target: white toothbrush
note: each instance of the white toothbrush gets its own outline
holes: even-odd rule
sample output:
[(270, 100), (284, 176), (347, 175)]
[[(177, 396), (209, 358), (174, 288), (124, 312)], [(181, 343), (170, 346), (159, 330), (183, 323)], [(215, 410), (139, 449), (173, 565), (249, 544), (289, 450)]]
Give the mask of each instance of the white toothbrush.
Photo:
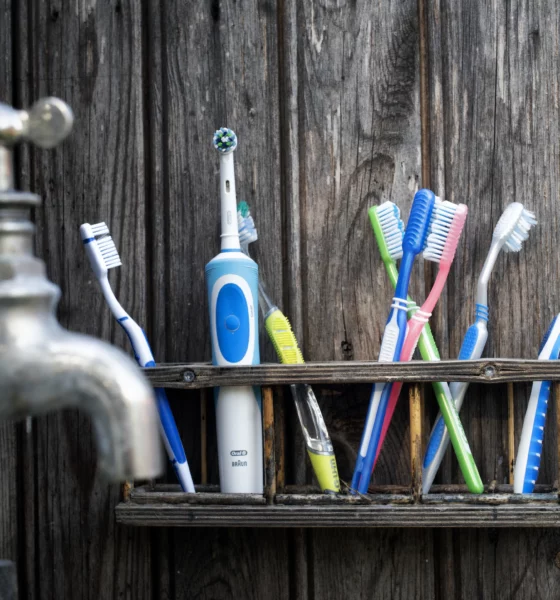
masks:
[[(460, 360), (477, 359), (481, 357), (488, 337), (487, 323), (489, 314), (487, 298), (488, 285), (490, 276), (499, 254), (502, 249), (507, 252), (517, 252), (521, 250), (522, 244), (528, 237), (529, 231), (536, 223), (535, 215), (520, 203), (515, 202), (510, 204), (502, 214), (493, 232), (491, 246), (478, 281), (476, 301), (476, 321), (467, 331), (458, 358)], [(441, 463), (449, 442), (449, 434), (440, 412), (434, 424), (424, 459), (422, 481), (424, 495), (428, 493)], [(450, 389), (458, 412), (460, 410), (469, 385), (467, 381), (450, 383)]]
[[(108, 270), (122, 265), (117, 249), (110, 235), (106, 224), (103, 222), (93, 225), (86, 223), (80, 227), (80, 234), (93, 271), (100, 285), (106, 301), (114, 317), (124, 330), (129, 338), (138, 364), (142, 367), (155, 367), (156, 364), (144, 331), (126, 312), (115, 296), (108, 279)], [(155, 388), (155, 390), (163, 440), (169, 457), (174, 467), (183, 491), (193, 493), (195, 490), (190, 470), (171, 409), (164, 388)]]

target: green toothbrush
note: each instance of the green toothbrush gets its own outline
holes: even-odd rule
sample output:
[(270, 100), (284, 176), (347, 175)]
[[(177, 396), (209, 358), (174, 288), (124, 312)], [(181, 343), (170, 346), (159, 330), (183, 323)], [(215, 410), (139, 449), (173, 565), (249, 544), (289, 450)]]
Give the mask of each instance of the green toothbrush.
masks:
[[(402, 239), (405, 227), (400, 219), (400, 211), (394, 203), (387, 201), (381, 205), (372, 207), (368, 210), (369, 217), (382, 258), (392, 286), (395, 287), (398, 279), (398, 271), (395, 260), (402, 256)], [(470, 473), (477, 472), (476, 466), (461, 422), (448, 386), (439, 382), (433, 382), (432, 384), (438, 404), (448, 430), (463, 474), (470, 490), (482, 493), (484, 488), (479, 481), (470, 480)], [(422, 331), (418, 345), (423, 361), (440, 361), (440, 356), (429, 325), (427, 322)], [(407, 296), (408, 304), (408, 319), (417, 311), (418, 307), (411, 298)]]

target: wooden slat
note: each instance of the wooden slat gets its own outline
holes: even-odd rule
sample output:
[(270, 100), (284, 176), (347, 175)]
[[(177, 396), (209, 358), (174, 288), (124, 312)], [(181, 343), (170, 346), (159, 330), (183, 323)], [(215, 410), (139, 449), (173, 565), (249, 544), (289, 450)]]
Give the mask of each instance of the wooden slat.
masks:
[(409, 394), (410, 434), (410, 445), (411, 453), (410, 457), (411, 467), (411, 480), (412, 490), (415, 498), (419, 499), (422, 494), (422, 465), (423, 461), (422, 442), (422, 417), (423, 411), (422, 390), (420, 385), (417, 384), (410, 387)]
[[(109, 274), (120, 301), (135, 318), (145, 323), (147, 268), (145, 223), (145, 162), (144, 151), (141, 6), (137, 3), (77, 3), (70, 0), (37, 2), (12, 2), (17, 32), (16, 62), (20, 73), (17, 92), (21, 106), (28, 106), (41, 96), (56, 95), (68, 102), (75, 113), (75, 129), (61, 147), (51, 150), (20, 148), (19, 174), (22, 188), (32, 190), (43, 197), (43, 206), (35, 211), (37, 230), (36, 253), (46, 261), (49, 277), (62, 288), (58, 316), (62, 326), (109, 340), (130, 350), (127, 338), (110, 315), (84, 253), (78, 230), (81, 223), (107, 221), (124, 265)], [(25, 566), (26, 598), (109, 598), (128, 595), (140, 599), (152, 598), (149, 533), (116, 527), (112, 511), (120, 499), (120, 486), (109, 485), (97, 468), (97, 458), (90, 418), (73, 412), (61, 412), (34, 420), (25, 444), (24, 480), (26, 555)]]
[[(0, 422), (0, 559), (18, 561), (22, 538), (22, 533), (19, 528), (20, 518), (24, 514), (22, 509), (19, 513), (18, 508), (23, 509), (23, 498), (18, 498), (18, 481), (22, 473), (18, 466), (18, 438), (16, 424), (12, 422)], [(14, 99), (13, 94), (13, 87), (14, 75), (12, 71), (12, 62), (13, 58), (12, 49), (12, 2), (8, 0), (0, 0), (0, 102), (12, 103)], [(20, 591), (25, 594), (25, 588)]]
[(509, 474), (508, 478), (509, 484), (513, 485), (514, 480), (513, 479), (515, 460), (515, 423), (514, 400), (514, 390), (513, 383), (507, 383), (507, 395), (508, 405), (507, 416), (508, 438), (508, 454)]
[(560, 527), (560, 511), (555, 493), (551, 499), (545, 499), (537, 504), (514, 503), (498, 505), (451, 503), (433, 505), (413, 504), (322, 506), (320, 510), (310, 505), (295, 506), (291, 505), (226, 506), (182, 505), (178, 506), (125, 503), (118, 505), (116, 511), (117, 521), (124, 524), (140, 526), (207, 527), (349, 527), (353, 528), (374, 527), (429, 527)]
[(265, 489), (265, 495), (269, 503), (273, 503), (276, 492), (276, 473), (275, 450), (275, 433), (274, 410), (274, 401), (271, 387), (262, 387), (264, 446)]
[(560, 363), (556, 361), (546, 361), (519, 359), (486, 359), (469, 361), (447, 360), (432, 362), (413, 361), (406, 363), (385, 363), (358, 361), (344, 362), (312, 362), (300, 365), (265, 364), (243, 367), (217, 367), (204, 363), (162, 365), (144, 371), (154, 386), (174, 388), (193, 389), (226, 385), (287, 385), (293, 383), (347, 384), (402, 381), (407, 382), (458, 381), (484, 383), (497, 383), (548, 380), (560, 379)]
[[(466, 329), (473, 322), (476, 282), (490, 244), (492, 231), (507, 204), (517, 200), (536, 212), (539, 223), (520, 252), (500, 256), (489, 284), (489, 336), (484, 356), (536, 358), (543, 333), (559, 307), (556, 287), (547, 283), (559, 279), (559, 254), (549, 250), (558, 244), (558, 210), (552, 199), (558, 196), (560, 169), (557, 154), (559, 127), (556, 104), (550, 102), (551, 91), (559, 88), (560, 37), (557, 20), (547, 18), (558, 7), (554, 0), (471, 2), (467, 0), (426, 0), (428, 15), (430, 104), (431, 112), (432, 185), (437, 193), (453, 201), (465, 201), (469, 206), (469, 217), (447, 286), (449, 293), (444, 326), (449, 336), (449, 348), (442, 348), (444, 356), (456, 357)], [(556, 556), (557, 533), (538, 530), (514, 532), (452, 532), (438, 541), (437, 598), (523, 598), (537, 595), (549, 599), (555, 598), (560, 573), (552, 560), (535, 560), (535, 556)], [(471, 386), (460, 415), (483, 481), (509, 481), (510, 461), (506, 387)], [(539, 481), (550, 483), (557, 479), (555, 432), (548, 421)], [(516, 385), (514, 391), (516, 447), (526, 410), (530, 386)], [(443, 474), (447, 483), (463, 480), (451, 452), (447, 454), (451, 468)]]
[[(151, 300), (152, 340), (158, 361), (198, 361), (211, 359), (208, 310), (204, 265), (219, 252), (219, 156), (211, 144), (214, 131), (221, 126), (231, 127), (238, 135), (239, 145), (234, 155), (237, 197), (248, 202), (258, 230), (259, 241), (250, 247), (272, 300), (283, 305), (283, 214), (281, 198), (279, 104), (277, 18), (280, 13), (275, 2), (220, 0), (205, 3), (146, 0), (147, 23), (146, 38), (146, 68), (151, 82), (146, 89), (149, 105), (149, 184), (151, 191), (150, 214), (147, 220), (152, 254), (153, 274)], [(166, 551), (170, 556), (169, 590), (159, 591), (164, 596), (189, 597), (283, 598), (290, 587), (286, 535), (242, 530), (236, 532), (183, 530), (171, 533)], [(199, 465), (199, 402), (189, 403), (190, 396), (178, 391), (172, 405), (178, 419), (189, 459)], [(218, 484), (214, 404), (207, 402), (207, 481)], [(261, 330), (260, 345), (261, 360), (276, 360), (274, 352)]]

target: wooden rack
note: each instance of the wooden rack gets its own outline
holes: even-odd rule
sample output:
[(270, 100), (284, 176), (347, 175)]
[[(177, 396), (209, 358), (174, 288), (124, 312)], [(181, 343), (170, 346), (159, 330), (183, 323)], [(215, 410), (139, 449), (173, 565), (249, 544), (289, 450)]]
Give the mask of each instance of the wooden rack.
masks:
[[(217, 367), (207, 364), (168, 364), (144, 371), (154, 386), (167, 388), (200, 389), (204, 397), (207, 388), (224, 385), (263, 385), (263, 414), (265, 438), (265, 495), (242, 495), (220, 494), (217, 486), (202, 485), (197, 487), (198, 494), (185, 494), (175, 485), (135, 486), (128, 482), (124, 489), (124, 500), (116, 508), (117, 522), (140, 526), (309, 527), (497, 527), (560, 526), (559, 475), (553, 485), (538, 485), (535, 494), (513, 495), (512, 477), (509, 485), (488, 484), (481, 495), (472, 495), (461, 485), (433, 485), (430, 494), (422, 495), (422, 400), (424, 383), (435, 381), (465, 381), (489, 384), (506, 382), (508, 389), (508, 450), (511, 474), (514, 455), (513, 382), (553, 380), (556, 414), (560, 416), (560, 361), (500, 359), (495, 360), (388, 363), (367, 362), (311, 363), (296, 366), (268, 364), (251, 367)], [(276, 455), (273, 398), (281, 386), (296, 383), (351, 385), (376, 381), (412, 383), (409, 393), (411, 451), (411, 477), (409, 486), (372, 486), (366, 496), (318, 494), (314, 487), (284, 485), (283, 459)], [(560, 464), (560, 434), (557, 450)], [(202, 437), (203, 458), (206, 440)], [(203, 464), (203, 481), (207, 480)]]

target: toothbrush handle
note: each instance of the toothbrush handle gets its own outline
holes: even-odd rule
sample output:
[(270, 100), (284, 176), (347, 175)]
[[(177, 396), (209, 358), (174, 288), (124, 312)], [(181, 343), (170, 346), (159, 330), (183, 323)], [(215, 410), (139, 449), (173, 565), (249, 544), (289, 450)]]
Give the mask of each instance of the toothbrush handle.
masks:
[[(423, 494), (428, 493), (438, 471), (450, 441), (450, 435), (441, 412), (437, 416), (430, 436), (424, 459), (423, 470)], [(460, 360), (476, 359), (481, 357), (487, 340), (488, 334), (486, 323), (488, 311), (483, 305), (477, 305), (477, 321), (467, 330), (458, 358)], [(453, 399), (456, 412), (460, 411), (468, 386), (468, 382), (456, 382), (448, 384)]]
[(551, 385), (551, 381), (533, 382), (529, 405), (525, 416), (514, 472), (514, 493), (532, 493), (537, 479), (543, 446), (544, 432), (547, 408)]
[[(373, 431), (381, 410), (381, 418), (385, 413), (386, 405), (391, 384), (375, 383), (372, 390), (365, 424), (351, 484), (351, 491), (357, 491), (361, 493), (367, 493), (375, 456), (375, 440), (373, 436)], [(394, 297), (393, 304), (384, 333), (379, 356), (379, 362), (389, 362), (398, 360), (406, 332), (407, 322), (406, 313), (407, 301)], [(386, 397), (385, 402), (381, 400)]]
[[(182, 488), (184, 492), (194, 493), (195, 489), (183, 446), (179, 434), (164, 388), (155, 388), (157, 406), (160, 419), (161, 433), (168, 456), (173, 465)], [(141, 367), (150, 368), (156, 366), (153, 355), (145, 334), (141, 327), (127, 315), (118, 319), (119, 324), (123, 327), (131, 343), (136, 360)]]
[[(169, 403), (167, 396), (163, 388), (155, 388), (156, 399), (160, 420), (162, 437), (169, 457), (173, 465), (182, 488), (184, 492), (194, 493), (195, 489), (192, 477), (185, 453)], [(155, 362), (153, 365), (144, 365), (148, 367), (155, 366)]]

